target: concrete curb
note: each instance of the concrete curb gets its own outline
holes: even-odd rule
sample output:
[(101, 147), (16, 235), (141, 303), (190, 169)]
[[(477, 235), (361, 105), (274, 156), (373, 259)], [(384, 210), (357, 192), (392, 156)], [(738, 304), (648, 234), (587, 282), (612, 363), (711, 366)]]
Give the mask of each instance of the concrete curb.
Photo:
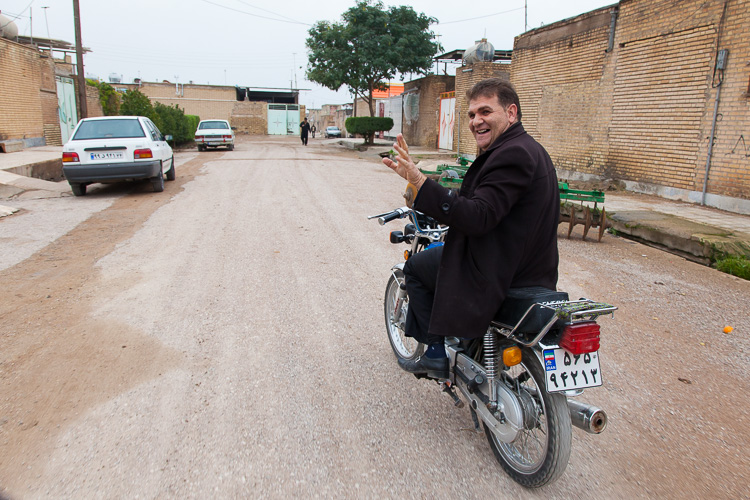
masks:
[(740, 255), (750, 258), (750, 235), (740, 232), (735, 232), (682, 218), (674, 215), (644, 210), (620, 211), (607, 214), (611, 226), (618, 234), (682, 256), (690, 260), (706, 265), (725, 255)]

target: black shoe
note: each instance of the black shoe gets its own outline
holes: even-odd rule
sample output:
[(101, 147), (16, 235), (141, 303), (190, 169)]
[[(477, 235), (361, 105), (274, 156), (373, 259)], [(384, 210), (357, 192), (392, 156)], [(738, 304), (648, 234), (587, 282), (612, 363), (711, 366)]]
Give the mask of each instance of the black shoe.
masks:
[(414, 360), (406, 360), (399, 358), (398, 361), (399, 366), (404, 370), (410, 373), (417, 375), (423, 374), (429, 377), (439, 379), (448, 379), (448, 357), (442, 358), (429, 358), (425, 356), (421, 356)]

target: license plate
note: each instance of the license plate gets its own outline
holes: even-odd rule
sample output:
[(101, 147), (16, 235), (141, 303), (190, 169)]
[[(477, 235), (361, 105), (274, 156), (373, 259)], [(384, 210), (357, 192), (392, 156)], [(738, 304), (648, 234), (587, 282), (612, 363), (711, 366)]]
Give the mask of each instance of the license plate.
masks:
[(546, 387), (549, 392), (555, 392), (593, 387), (602, 385), (602, 380), (598, 352), (588, 353), (580, 355), (574, 355), (561, 348), (543, 350), (543, 354), (546, 376)]
[(123, 152), (109, 152), (105, 153), (91, 153), (91, 160), (98, 160), (119, 159), (123, 159), (124, 157)]
[(208, 145), (219, 145), (222, 143), (219, 141), (210, 141), (209, 140)]

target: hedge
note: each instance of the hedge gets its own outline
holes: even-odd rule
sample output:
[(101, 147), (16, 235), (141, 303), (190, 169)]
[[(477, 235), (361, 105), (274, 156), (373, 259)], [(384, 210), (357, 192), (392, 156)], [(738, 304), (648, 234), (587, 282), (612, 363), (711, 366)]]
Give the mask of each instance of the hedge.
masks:
[(393, 119), (389, 117), (351, 117), (346, 119), (345, 126), (348, 133), (363, 135), (366, 144), (373, 144), (375, 133), (381, 131), (387, 131), (393, 128)]

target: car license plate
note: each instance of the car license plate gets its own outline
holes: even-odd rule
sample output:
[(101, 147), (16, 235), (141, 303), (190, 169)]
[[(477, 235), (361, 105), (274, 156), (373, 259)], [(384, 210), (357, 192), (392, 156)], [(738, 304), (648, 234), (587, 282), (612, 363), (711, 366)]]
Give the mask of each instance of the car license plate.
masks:
[(210, 141), (209, 140), (208, 145), (219, 145), (222, 143), (219, 141)]
[(119, 159), (123, 159), (124, 157), (123, 152), (109, 152), (105, 153), (91, 153), (91, 160), (98, 160)]
[(593, 387), (602, 385), (601, 373), (598, 352), (588, 353), (580, 355), (574, 355), (561, 348), (543, 350), (543, 354), (546, 376), (546, 387), (549, 392), (555, 392)]

